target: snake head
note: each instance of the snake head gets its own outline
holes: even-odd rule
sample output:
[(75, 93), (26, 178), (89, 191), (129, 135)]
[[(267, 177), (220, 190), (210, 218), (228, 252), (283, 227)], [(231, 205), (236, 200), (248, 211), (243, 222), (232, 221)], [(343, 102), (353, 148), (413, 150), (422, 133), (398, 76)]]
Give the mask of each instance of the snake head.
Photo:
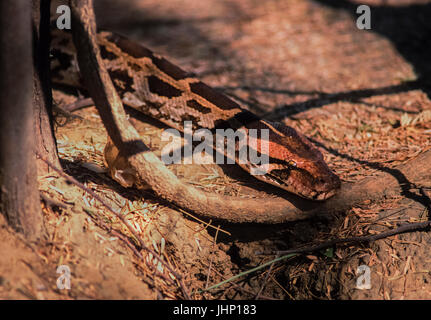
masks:
[[(340, 187), (340, 179), (331, 170), (325, 162), (322, 154), (305, 136), (294, 129), (280, 123), (276, 123), (265, 121), (255, 122), (255, 129), (269, 129), (269, 162), (266, 168), (266, 174), (254, 176), (258, 179), (305, 198), (313, 200), (325, 200), (333, 196)], [(256, 143), (258, 151), (262, 153), (259, 142)]]

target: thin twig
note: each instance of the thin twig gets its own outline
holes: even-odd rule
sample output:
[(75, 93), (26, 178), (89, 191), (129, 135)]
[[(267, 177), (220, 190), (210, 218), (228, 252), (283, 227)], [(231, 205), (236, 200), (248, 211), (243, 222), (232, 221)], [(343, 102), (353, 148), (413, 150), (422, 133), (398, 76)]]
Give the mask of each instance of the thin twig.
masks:
[(141, 253), (137, 250), (135, 245), (132, 244), (128, 238), (114, 229), (109, 225), (103, 221), (100, 217), (94, 214), (89, 210), (84, 208), (84, 211), (89, 214), (89, 216), (95, 220), (94, 222), (100, 227), (110, 233), (117, 237), (121, 240), (125, 242), (127, 246), (131, 249), (138, 258), (143, 259), (143, 257)]
[(67, 205), (59, 201), (52, 199), (46, 195), (42, 193), (40, 193), (40, 198), (44, 201), (46, 206), (51, 208), (56, 207), (64, 209), (67, 209)]
[[(174, 206), (175, 206), (176, 209), (189, 217), (205, 225), (205, 229), (207, 227), (211, 227), (211, 228), (216, 230), (217, 232), (220, 231), (230, 236), (231, 236), (231, 233), (221, 228), (219, 227), (221, 226), (216, 227), (211, 224), (212, 221), (206, 222), (203, 220), (191, 214), (174, 204), (168, 202), (169, 205)], [(151, 195), (152, 196), (154, 196), (154, 194), (143, 191)], [(167, 201), (163, 199), (162, 199), (160, 200)]]
[(78, 99), (78, 100), (63, 107), (66, 111), (70, 113), (80, 109), (86, 108), (94, 105), (92, 98), (86, 98), (82, 99)]
[(120, 214), (113, 209), (98, 195), (94, 192), (78, 181), (74, 178), (68, 175), (54, 165), (48, 160), (46, 159), (37, 152), (36, 153), (37, 157), (39, 158), (60, 175), (68, 181), (90, 194), (93, 198), (97, 200), (118, 218), (121, 220), (131, 233), (138, 241), (142, 249), (150, 253), (168, 270), (178, 281), (186, 299), (190, 299), (188, 292), (184, 285), (183, 281), (183, 276), (174, 270), (154, 251), (145, 245), (143, 241), (134, 229), (130, 225), (128, 221)]
[[(255, 297), (255, 300), (259, 300), (260, 296), (261, 298), (261, 293), (263, 292), (263, 288), (264, 289), (269, 278), (271, 272), (274, 265), (274, 261), (270, 266), (268, 270), (264, 280), (259, 291)], [(275, 257), (278, 258), (278, 257), (279, 256)]]
[(373, 235), (360, 236), (341, 239), (340, 238), (331, 240), (317, 245), (309, 246), (301, 248), (286, 250), (267, 252), (256, 252), (257, 255), (265, 254), (274, 255), (283, 255), (297, 253), (295, 254), (317, 251), (331, 247), (337, 244), (344, 243), (357, 242), (355, 243), (371, 242), (388, 237), (399, 234), (409, 232), (424, 230), (431, 226), (431, 221), (424, 221), (426, 222), (412, 223), (406, 224), (394, 229), (388, 231)]
[(217, 288), (224, 284), (228, 283), (234, 280), (243, 276), (254, 272), (264, 268), (267, 266), (279, 261), (293, 257), (297, 255), (298, 254), (289, 254), (274, 259), (254, 268), (248, 270), (240, 273), (236, 275), (218, 283), (208, 288), (198, 291), (200, 292), (204, 292), (212, 290)]
[[(232, 282), (231, 285), (236, 289), (237, 289), (242, 292), (245, 293), (249, 294), (253, 296), (256, 296), (256, 293), (250, 290), (240, 286), (239, 284)], [(266, 300), (281, 300), (279, 299), (263, 295), (260, 295), (260, 298)], [(220, 272), (215, 269), (212, 270), (223, 279), (226, 279), (226, 277), (220, 273)]]

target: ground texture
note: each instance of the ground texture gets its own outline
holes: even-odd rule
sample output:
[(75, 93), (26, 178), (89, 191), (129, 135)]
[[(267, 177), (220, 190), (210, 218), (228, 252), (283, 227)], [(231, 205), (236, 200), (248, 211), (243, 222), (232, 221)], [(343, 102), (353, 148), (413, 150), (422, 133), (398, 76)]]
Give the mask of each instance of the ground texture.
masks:
[[(280, 121), (301, 131), (318, 144), (331, 168), (345, 181), (354, 182), (375, 174), (383, 167), (391, 168), (410, 160), (431, 147), (431, 19), (431, 1), (360, 1), (371, 6), (372, 30), (359, 30), (356, 26), (356, 3), (352, 1), (213, 0), (125, 1), (96, 1), (96, 11), (99, 27), (119, 32), (142, 43), (231, 97), (253, 112), (272, 120)], [(59, 152), (65, 172), (84, 183), (121, 212), (151, 249), (158, 253), (169, 266), (184, 276), (183, 285), (193, 299), (229, 298), (236, 299), (431, 299), (431, 237), (427, 231), (398, 235), (368, 244), (343, 245), (321, 252), (298, 256), (262, 269), (206, 292), (200, 290), (271, 260), (274, 256), (255, 255), (257, 251), (294, 248), (337, 238), (381, 232), (408, 222), (425, 221), (428, 217), (431, 182), (413, 186), (407, 195), (384, 199), (377, 203), (369, 201), (340, 215), (280, 225), (236, 225), (200, 220), (156, 198), (151, 191), (140, 192), (120, 187), (106, 174), (103, 159), (106, 132), (94, 107), (74, 113), (77, 117), (58, 117), (56, 130)], [(42, 202), (48, 241), (38, 245), (27, 243), (0, 221), (0, 297), (31, 299), (131, 299), (184, 298), (184, 293), (170, 271), (149, 253), (142, 251), (143, 259), (137, 257), (116, 234), (125, 235), (131, 244), (136, 243), (128, 230), (97, 201), (54, 173), (39, 178), (41, 194), (64, 204), (64, 208)], [(170, 167), (180, 178), (207, 191), (239, 196), (272, 196), (271, 191), (241, 172), (238, 167), (209, 165), (176, 165)], [(148, 145), (159, 155), (162, 145), (160, 135), (164, 127), (149, 121), (133, 120)], [(58, 265), (68, 265), (72, 272), (71, 290), (59, 290), (56, 286)], [(367, 265), (371, 271), (371, 290), (356, 289), (358, 265)], [(55, 89), (54, 98), (60, 106), (76, 101), (77, 96)], [(100, 219), (119, 234), (106, 231), (96, 224)]]

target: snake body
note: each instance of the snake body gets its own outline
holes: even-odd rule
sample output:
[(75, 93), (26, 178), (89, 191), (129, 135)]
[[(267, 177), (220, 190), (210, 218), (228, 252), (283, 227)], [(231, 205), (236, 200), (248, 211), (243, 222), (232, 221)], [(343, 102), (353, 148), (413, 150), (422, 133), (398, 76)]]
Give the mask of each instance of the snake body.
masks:
[[(205, 128), (213, 131), (219, 128), (229, 128), (245, 130), (250, 144), (250, 129), (267, 129), (269, 133), (269, 146), (268, 151), (269, 162), (266, 174), (254, 176), (258, 179), (305, 198), (315, 200), (324, 200), (334, 195), (340, 186), (340, 180), (329, 168), (325, 162), (321, 153), (305, 136), (294, 129), (279, 123), (269, 122), (242, 108), (234, 101), (213, 89), (198, 79), (143, 46), (124, 37), (110, 32), (100, 32), (97, 36), (97, 40), (103, 60), (118, 93), (125, 104), (176, 129), (183, 130), (183, 121), (191, 121), (194, 129)], [(59, 63), (53, 66), (52, 70), (57, 82), (68, 83), (72, 77), (72, 82), (79, 81), (79, 77), (69, 71), (70, 67), (74, 67), (73, 52), (66, 49), (67, 42), (63, 31), (60, 38), (53, 37), (53, 52)], [(111, 168), (126, 170), (127, 162), (109, 142), (105, 152), (106, 161)], [(239, 163), (244, 170), (251, 172), (252, 163)], [(257, 142), (257, 152), (265, 152)], [(111, 170), (115, 177), (115, 170)], [(125, 178), (117, 176), (120, 180)]]

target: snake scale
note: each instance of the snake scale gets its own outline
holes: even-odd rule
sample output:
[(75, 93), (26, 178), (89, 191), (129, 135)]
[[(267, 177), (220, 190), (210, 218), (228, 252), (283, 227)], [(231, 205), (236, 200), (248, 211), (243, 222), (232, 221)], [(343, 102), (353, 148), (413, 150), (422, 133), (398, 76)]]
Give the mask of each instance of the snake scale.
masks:
[[(243, 108), (231, 99), (215, 90), (175, 65), (141, 45), (115, 33), (101, 31), (97, 36), (97, 40), (103, 60), (118, 93), (125, 104), (178, 130), (183, 130), (183, 121), (192, 121), (193, 129), (204, 128), (212, 130), (219, 128), (228, 128), (241, 129), (248, 133), (250, 129), (269, 129), (269, 162), (267, 174), (255, 176), (256, 178), (307, 199), (316, 200), (325, 200), (334, 195), (340, 186), (340, 180), (329, 168), (325, 162), (321, 153), (304, 135), (292, 128), (279, 123), (267, 121)], [(77, 86), (80, 77), (76, 72), (76, 64), (71, 40), (66, 37), (66, 33), (57, 31), (53, 33), (52, 52), (56, 62), (52, 66), (53, 77), (55, 82)], [(105, 149), (106, 163), (112, 167), (125, 165), (125, 160), (120, 158), (111, 142)], [(244, 163), (239, 165), (245, 170), (250, 172), (252, 164)]]

